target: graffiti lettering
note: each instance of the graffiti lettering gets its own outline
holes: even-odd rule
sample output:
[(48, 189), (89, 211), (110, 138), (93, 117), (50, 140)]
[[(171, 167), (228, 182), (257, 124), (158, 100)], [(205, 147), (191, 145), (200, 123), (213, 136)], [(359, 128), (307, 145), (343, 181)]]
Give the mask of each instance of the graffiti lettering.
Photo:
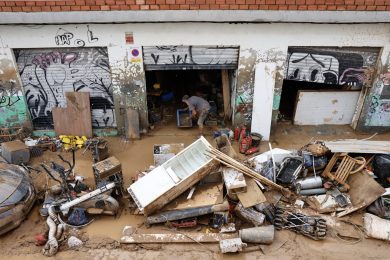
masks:
[(112, 90), (112, 85), (107, 50), (103, 48), (86, 48), (74, 49), (71, 48), (67, 49), (59, 49), (55, 51), (33, 50), (19, 50), (15, 51), (15, 55), (19, 69), (23, 85), (27, 106), (29, 111), (35, 128), (42, 129), (53, 129), (52, 113), (51, 112), (54, 107), (66, 107), (65, 92), (76, 91), (85, 91), (90, 92), (93, 126), (96, 127), (115, 127), (116, 123)]
[[(74, 34), (62, 28), (59, 28), (54, 38), (57, 46), (71, 46), (73, 42), (73, 44), (77, 47), (83, 47), (86, 45), (86, 41), (80, 38), (74, 39)], [(90, 30), (89, 25), (87, 25), (87, 34), (86, 32), (88, 42), (90, 43), (94, 43), (98, 41), (99, 39), (98, 37), (94, 37), (94, 33)]]
[(93, 33), (90, 29), (88, 24), (87, 27), (87, 34), (88, 42), (91, 43), (97, 42), (99, 39), (99, 38), (93, 36)]
[(67, 45), (71, 45), (71, 39), (75, 36), (72, 33), (68, 32), (66, 32), (66, 33), (58, 35), (55, 36), (55, 39), (56, 45), (60, 46)]

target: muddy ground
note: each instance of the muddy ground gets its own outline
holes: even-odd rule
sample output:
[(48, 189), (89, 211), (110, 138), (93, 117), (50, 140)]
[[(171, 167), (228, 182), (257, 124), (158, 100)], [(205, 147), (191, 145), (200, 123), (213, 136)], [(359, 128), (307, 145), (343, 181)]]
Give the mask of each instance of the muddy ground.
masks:
[[(217, 244), (181, 244), (159, 245), (155, 244), (143, 245), (120, 245), (119, 241), (123, 227), (127, 225), (138, 227), (139, 233), (146, 232), (173, 232), (163, 225), (146, 228), (143, 224), (143, 215), (132, 215), (126, 207), (118, 217), (106, 216), (98, 216), (94, 222), (82, 230), (80, 236), (86, 245), (77, 251), (68, 250), (64, 245), (54, 259), (172, 259), (176, 258), (185, 259), (257, 259), (266, 257), (270, 259), (345, 259), (349, 258), (360, 259), (390, 259), (389, 243), (362, 237), (362, 233), (356, 229), (353, 231), (358, 241), (347, 241), (339, 239), (336, 234), (343, 226), (332, 227), (325, 241), (314, 241), (288, 231), (277, 232), (275, 242), (270, 246), (265, 246), (262, 251), (258, 250), (252, 252), (228, 255), (221, 255)], [(126, 188), (131, 182), (131, 177), (153, 164), (153, 145), (157, 144), (182, 142), (187, 146), (196, 139), (197, 133), (196, 129), (178, 129), (173, 126), (156, 128), (140, 140), (127, 142), (118, 137), (108, 137), (110, 154), (116, 156), (122, 164), (124, 179)], [(42, 259), (41, 251), (42, 247), (35, 246), (34, 236), (45, 231), (46, 227), (45, 221), (39, 214), (40, 203), (38, 203), (21, 226), (0, 238), (0, 259)], [(286, 123), (278, 125), (277, 129), (272, 135), (272, 146), (287, 149), (298, 149), (312, 139), (325, 140), (331, 140), (345, 138), (368, 138), (370, 134), (357, 133), (347, 126), (296, 127)], [(89, 152), (83, 154), (81, 149), (76, 155), (76, 174), (84, 176), (88, 184), (93, 185), (92, 160)], [(31, 173), (38, 192), (42, 192), (46, 184), (46, 178), (44, 174)], [(36, 166), (43, 161), (57, 160), (57, 153), (47, 152), (44, 155), (33, 159), (31, 165)], [(372, 140), (390, 140), (390, 133), (375, 136)], [(268, 151), (268, 144), (263, 142), (261, 146), (261, 151)], [(61, 153), (68, 158), (72, 158), (70, 153)], [(206, 137), (212, 142), (210, 131)]]

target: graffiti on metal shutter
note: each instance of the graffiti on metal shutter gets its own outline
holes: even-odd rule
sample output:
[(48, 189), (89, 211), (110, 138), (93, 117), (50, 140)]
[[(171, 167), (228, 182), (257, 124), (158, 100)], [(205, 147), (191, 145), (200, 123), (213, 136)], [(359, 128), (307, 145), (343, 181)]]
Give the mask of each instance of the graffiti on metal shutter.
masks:
[(51, 110), (55, 107), (66, 107), (65, 92), (80, 91), (85, 91), (90, 92), (92, 119), (93, 128), (114, 127), (116, 126), (111, 78), (107, 50), (103, 48), (69, 48), (67, 49), (56, 49), (46, 50), (40, 49), (16, 50), (15, 54), (23, 86), (25, 96), (29, 112), (33, 122), (33, 126), (38, 129), (49, 129), (53, 128), (53, 122)]
[(312, 82), (348, 86), (349, 89), (360, 89), (364, 86), (369, 86), (372, 82), (372, 77), (378, 56), (378, 51), (350, 51), (346, 49), (314, 48), (289, 48), (288, 53), (288, 59), (286, 79), (291, 80)]
[(229, 46), (143, 46), (144, 56), (144, 62), (148, 70), (161, 69), (161, 66), (165, 66), (162, 69), (166, 69), (180, 67), (180, 68), (188, 66), (192, 68), (197, 66), (202, 67), (206, 66), (219, 65), (222, 67), (231, 68), (236, 68), (238, 64), (238, 59), (239, 47)]

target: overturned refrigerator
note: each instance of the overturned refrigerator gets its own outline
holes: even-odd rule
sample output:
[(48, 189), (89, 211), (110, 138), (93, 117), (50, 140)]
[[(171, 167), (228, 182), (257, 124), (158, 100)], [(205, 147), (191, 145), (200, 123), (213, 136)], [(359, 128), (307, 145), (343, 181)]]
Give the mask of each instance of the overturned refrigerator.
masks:
[(128, 187), (128, 191), (139, 209), (147, 216), (166, 205), (211, 172), (214, 167), (219, 164), (206, 155), (211, 147), (210, 143), (203, 137), (200, 138), (175, 156), (156, 168), (146, 175)]

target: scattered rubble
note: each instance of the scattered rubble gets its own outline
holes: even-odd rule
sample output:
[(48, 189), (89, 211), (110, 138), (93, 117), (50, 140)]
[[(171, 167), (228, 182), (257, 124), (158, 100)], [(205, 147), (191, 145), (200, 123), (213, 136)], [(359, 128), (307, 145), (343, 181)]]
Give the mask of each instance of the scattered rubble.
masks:
[[(237, 253), (252, 249), (259, 250), (275, 241), (275, 234), (281, 230), (288, 230), (318, 241), (324, 240), (331, 234), (329, 230), (345, 216), (351, 217), (364, 213), (364, 220), (360, 225), (368, 237), (389, 241), (390, 220), (390, 191), (384, 188), (390, 187), (389, 157), (390, 153), (389, 142), (362, 140), (312, 141), (296, 151), (270, 147), (269, 151), (257, 154), (261, 136), (244, 127), (237, 127), (234, 132), (229, 129), (214, 131), (215, 143), (214, 147), (202, 136), (184, 149), (184, 144), (155, 144), (153, 152), (154, 165), (138, 174), (128, 188), (124, 190), (124, 183), (121, 160), (108, 154), (108, 143), (104, 138), (79, 136), (40, 137), (36, 139), (29, 137), (21, 141), (2, 142), (2, 156), (9, 164), (20, 164), (27, 170), (47, 173), (47, 181), (41, 213), (49, 230), (36, 236), (34, 241), (37, 246), (43, 246), (42, 253), (47, 256), (52, 256), (65, 247), (74, 250), (91, 248), (91, 242), (68, 229), (82, 228), (92, 222), (95, 215), (118, 215), (124, 203), (137, 207), (137, 214), (144, 214), (144, 226), (163, 225), (169, 228), (170, 233), (163, 232), (151, 233), (132, 226), (124, 226), (120, 243), (137, 245), (134, 249), (152, 244), (177, 243), (218, 243), (221, 253)], [(75, 151), (83, 147), (92, 154), (93, 186), (87, 185), (84, 178), (75, 171)], [(72, 161), (65, 160), (59, 153), (59, 161), (41, 162), (41, 169), (35, 169), (28, 165), (30, 158), (38, 158), (46, 150), (53, 151), (62, 150), (72, 153)], [(351, 236), (360, 242), (360, 236), (339, 228), (335, 235)], [(115, 248), (120, 247), (119, 241), (101, 242), (98, 247)], [(238, 142), (240, 155), (233, 149), (232, 142)]]

